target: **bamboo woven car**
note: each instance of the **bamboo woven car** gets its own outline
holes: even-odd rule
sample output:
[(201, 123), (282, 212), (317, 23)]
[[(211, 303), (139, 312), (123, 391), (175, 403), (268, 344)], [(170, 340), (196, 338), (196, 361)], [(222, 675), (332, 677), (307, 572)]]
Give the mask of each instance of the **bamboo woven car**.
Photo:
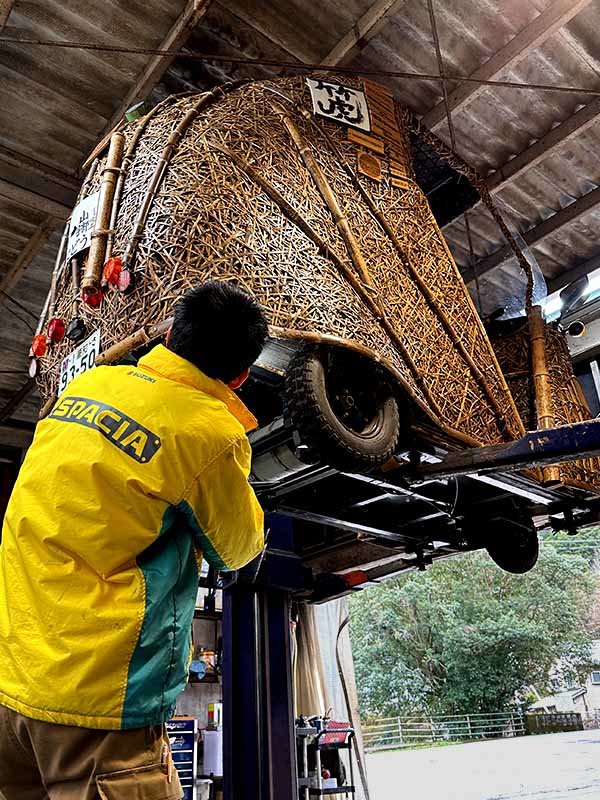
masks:
[[(409, 437), (406, 419), (422, 419), (446, 441), (466, 447), (517, 438), (530, 423), (531, 392), (545, 392), (545, 426), (552, 423), (552, 391), (562, 399), (554, 421), (575, 421), (587, 413), (563, 349), (541, 346), (555, 362), (550, 379), (538, 369), (533, 380), (526, 343), (521, 349), (528, 374), (525, 402), (516, 405), (494, 350), (426, 200), (415, 179), (409, 138), (410, 118), (383, 86), (354, 79), (314, 80), (331, 99), (331, 114), (314, 114), (309, 84), (303, 76), (220, 87), (210, 93), (169, 98), (136, 122), (122, 126), (97, 148), (78, 200), (100, 193), (92, 243), (67, 262), (62, 248), (44, 317), (65, 320), (70, 337), (52, 344), (39, 362), (39, 386), (47, 406), (56, 395), (61, 361), (79, 339), (99, 328), (103, 352), (96, 363), (108, 363), (165, 332), (174, 302), (188, 287), (210, 278), (233, 280), (255, 294), (268, 313), (272, 338), (290, 340), (298, 345), (287, 379), (287, 406), (299, 431), (327, 461), (370, 468), (390, 458), (402, 437)], [(570, 472), (562, 468), (558, 478), (590, 487), (594, 463)], [(359, 92), (365, 92), (367, 125), (359, 129), (352, 115), (361, 102)], [(120, 284), (101, 286), (104, 275)], [(565, 385), (572, 386), (571, 401), (565, 400)]]

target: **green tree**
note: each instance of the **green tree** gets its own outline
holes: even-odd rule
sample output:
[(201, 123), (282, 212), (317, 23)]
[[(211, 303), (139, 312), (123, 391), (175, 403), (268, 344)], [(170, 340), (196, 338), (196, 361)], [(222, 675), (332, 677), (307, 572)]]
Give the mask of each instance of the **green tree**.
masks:
[(550, 689), (552, 677), (574, 682), (589, 668), (591, 599), (598, 586), (589, 558), (560, 552), (553, 546), (545, 543), (535, 569), (522, 577), (502, 572), (482, 551), (436, 563), (424, 573), (411, 573), (356, 595), (351, 601), (351, 631), (359, 694), (365, 715), (395, 715), (420, 710), (443, 713), (482, 712), (507, 708), (517, 694), (533, 684), (540, 690)]

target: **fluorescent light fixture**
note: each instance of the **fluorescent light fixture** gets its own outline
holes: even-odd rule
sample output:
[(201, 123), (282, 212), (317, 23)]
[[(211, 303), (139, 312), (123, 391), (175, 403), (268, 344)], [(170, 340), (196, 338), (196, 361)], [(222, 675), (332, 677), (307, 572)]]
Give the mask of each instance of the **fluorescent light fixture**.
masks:
[(585, 296), (587, 297), (596, 291), (600, 290), (600, 268), (598, 268), (589, 273), (588, 278), (588, 285)]
[(548, 320), (558, 316), (563, 306), (563, 302), (558, 291), (547, 297), (543, 305), (543, 309), (545, 317)]

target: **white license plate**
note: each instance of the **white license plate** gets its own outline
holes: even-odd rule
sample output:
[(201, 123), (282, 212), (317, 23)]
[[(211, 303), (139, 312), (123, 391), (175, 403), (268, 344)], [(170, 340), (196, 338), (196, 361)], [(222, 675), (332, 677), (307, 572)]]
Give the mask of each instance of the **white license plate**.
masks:
[(63, 359), (61, 366), (58, 393), (59, 395), (63, 393), (72, 379), (94, 367), (96, 359), (100, 353), (100, 330), (98, 329), (93, 333), (73, 351)]

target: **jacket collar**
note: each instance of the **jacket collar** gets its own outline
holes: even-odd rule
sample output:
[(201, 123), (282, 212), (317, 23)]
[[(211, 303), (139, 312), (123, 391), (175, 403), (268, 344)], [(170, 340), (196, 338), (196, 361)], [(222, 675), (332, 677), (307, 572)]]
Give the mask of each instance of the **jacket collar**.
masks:
[(189, 386), (216, 398), (225, 404), (230, 412), (243, 426), (246, 433), (258, 427), (258, 421), (236, 394), (224, 382), (209, 377), (187, 360), (172, 352), (162, 345), (157, 345), (145, 356), (140, 359), (138, 366), (143, 369), (157, 374), (163, 377)]

